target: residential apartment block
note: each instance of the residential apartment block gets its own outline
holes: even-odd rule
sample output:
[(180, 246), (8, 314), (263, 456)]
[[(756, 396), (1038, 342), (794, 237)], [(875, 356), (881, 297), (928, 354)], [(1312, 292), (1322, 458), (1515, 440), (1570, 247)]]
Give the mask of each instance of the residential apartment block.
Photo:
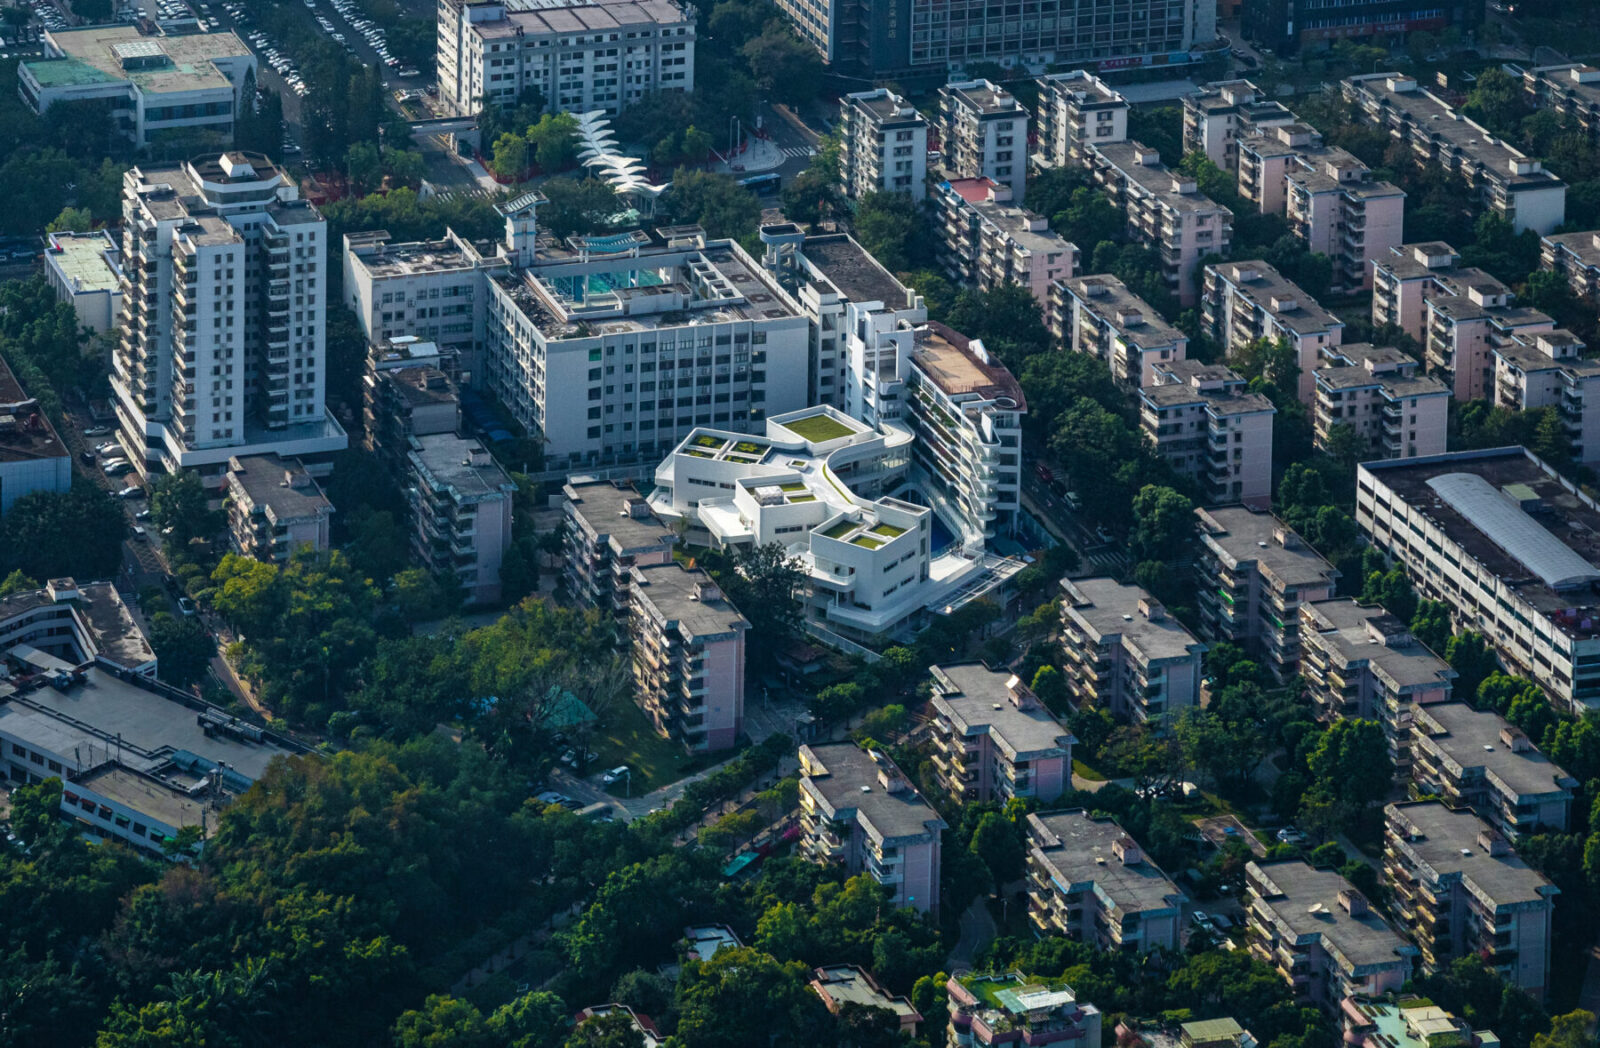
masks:
[(1225, 171), (1239, 170), (1238, 141), (1260, 133), (1266, 128), (1298, 121), (1296, 115), (1281, 103), (1267, 98), (1261, 88), (1246, 78), (1208, 83), (1183, 98), (1183, 148), (1185, 153), (1202, 152), (1213, 163)]
[(1572, 457), (1587, 466), (1600, 465), (1600, 361), (1584, 358), (1585, 344), (1565, 328), (1514, 335), (1493, 347), (1494, 371), (1493, 403), (1517, 412), (1551, 407), (1557, 412), (1571, 441)]
[(1063, 579), (1064, 596), (1061, 604), (1063, 667), (1074, 708), (1106, 708), (1112, 715), (1139, 723), (1162, 723), (1179, 718), (1185, 709), (1199, 706), (1202, 655), (1207, 648), (1166, 612), (1163, 606), (1140, 587), (1105, 578)]
[(205, 130), (230, 139), (239, 113), (254, 105), (257, 82), (257, 59), (249, 47), (232, 32), (165, 34), (148, 22), (138, 25), (112, 24), (43, 33), (40, 58), (18, 63), (18, 90), (25, 105), (42, 116), (57, 102), (91, 102), (105, 108), (115, 130), (141, 148)]
[(71, 453), (40, 406), (38, 400), (27, 395), (4, 359), (0, 358), (0, 423), (0, 517), (19, 499), (36, 492), (67, 493), (72, 487), (73, 466)]
[(1365, 458), (1408, 458), (1442, 453), (1446, 450), (1450, 389), (1437, 378), (1418, 375), (1420, 364), (1413, 358), (1392, 347), (1380, 347), (1367, 343), (1351, 343), (1324, 350), (1324, 363), (1314, 372), (1315, 396), (1312, 404), (1315, 445), (1327, 452), (1336, 427), (1345, 427), (1363, 440)]
[(399, 338), (371, 345), (363, 380), (363, 416), (366, 447), (382, 456), (394, 470), (403, 466), (411, 437), (456, 433), (460, 426), (459, 388), (443, 368), (456, 369), (452, 360), (442, 356), (436, 344), (408, 338)]
[(1600, 506), (1530, 453), (1516, 447), (1451, 453), (1428, 458), (1365, 463), (1358, 467), (1356, 521), (1377, 548), (1405, 568), (1421, 597), (1447, 602), (1457, 628), (1482, 632), (1510, 669), (1539, 683), (1557, 705), (1577, 713), (1600, 704), (1600, 611), (1593, 597), (1593, 583), (1600, 581), (1595, 534), (1600, 534)]
[(908, 193), (915, 202), (926, 198), (929, 123), (908, 101), (886, 88), (846, 95), (840, 102), (840, 174), (845, 198), (858, 199), (872, 192), (886, 191)]
[(1435, 801), (1387, 805), (1382, 872), (1384, 881), (1394, 896), (1396, 914), (1420, 949), (1423, 968), (1430, 973), (1445, 970), (1457, 958), (1476, 955), (1511, 984), (1542, 1000), (1548, 983), (1554, 897), (1560, 889), (1516, 856), (1505, 836), (1468, 810), (1453, 809)]
[(842, 865), (848, 875), (867, 874), (890, 890), (890, 905), (937, 915), (939, 907), (941, 833), (948, 825), (920, 795), (888, 756), (844, 742), (800, 746), (801, 853), (817, 862)]
[(631, 602), (632, 568), (636, 565), (657, 565), (671, 562), (677, 535), (654, 517), (644, 496), (630, 485), (574, 475), (564, 486), (564, 576), (569, 590), (581, 604), (615, 616), (629, 613)]
[(1371, 286), (1371, 260), (1384, 257), (1403, 240), (1403, 215), (1406, 193), (1392, 183), (1373, 179), (1368, 168), (1352, 156), (1322, 155), (1309, 158), (1308, 169), (1287, 174), (1287, 216), (1290, 228), (1311, 252), (1326, 255), (1333, 263), (1333, 290), (1351, 290)]
[(1201, 632), (1210, 641), (1225, 641), (1240, 645), (1261, 661), (1277, 681), (1287, 681), (1299, 672), (1302, 651), (1300, 609), (1303, 604), (1331, 598), (1340, 572), (1272, 514), (1243, 507), (1198, 508), (1201, 544), (1197, 563)]
[(1450, 245), (1440, 242), (1406, 244), (1390, 250), (1388, 257), (1377, 256), (1373, 261), (1372, 323), (1375, 327), (1394, 326), (1422, 345), (1427, 341), (1428, 317), (1426, 302), (1435, 295), (1459, 295), (1470, 283), (1494, 279), (1480, 269), (1459, 266), (1460, 256)]
[(1040, 936), (1063, 935), (1108, 950), (1142, 953), (1155, 949), (1178, 950), (1183, 893), (1112, 817), (1073, 810), (1035, 812), (1026, 816), (1029, 916)]
[(1292, 986), (1297, 999), (1331, 1010), (1349, 996), (1380, 996), (1397, 990), (1412, 977), (1417, 948), (1403, 940), (1369, 904), (1364, 895), (1336, 872), (1314, 868), (1299, 858), (1269, 862), (1249, 862), (1246, 867), (1246, 907), (1251, 953), (1274, 968)]
[(411, 547), (414, 558), (437, 577), (453, 577), (463, 587), (468, 603), (495, 603), (501, 599), (500, 570), (503, 558), (512, 541), (514, 483), (479, 441), (450, 433), (410, 437), (405, 478), (412, 523)]
[(1519, 73), (1526, 101), (1534, 108), (1550, 110), (1585, 132), (1592, 142), (1600, 140), (1600, 67), (1579, 63), (1567, 63), (1521, 69), (1511, 65), (1506, 71)]
[(110, 331), (120, 322), (122, 311), (122, 273), (118, 240), (107, 230), (98, 230), (91, 233), (60, 232), (47, 234), (48, 245), (44, 255), (46, 278), (59, 300), (71, 304), (81, 324), (97, 333)]
[(529, 0), (440, 0), (437, 13), (437, 75), (440, 101), (462, 116), (477, 113), (485, 97), (495, 104), (512, 104), (527, 90), (538, 89), (550, 111), (578, 113), (600, 110), (614, 115), (649, 95), (693, 90), (696, 25), (696, 8), (663, 0), (560, 0), (553, 4)]
[(1452, 807), (1470, 807), (1509, 839), (1545, 829), (1564, 833), (1568, 825), (1571, 803), (1578, 781), (1539, 752), (1522, 731), (1492, 712), (1476, 710), (1461, 701), (1416, 708), (1413, 724), (1413, 781), (1426, 793), (1439, 796)]
[(980, 974), (970, 972), (950, 977), (945, 986), (950, 1014), (947, 1043), (950, 1048), (989, 1048), (1000, 1045), (1050, 1045), (1056, 1048), (1093, 1048), (1101, 1044), (1103, 1022), (1099, 1009), (1083, 1000), (1066, 984), (1035, 981), (1020, 973)]
[(1260, 260), (1211, 264), (1205, 267), (1202, 323), (1206, 331), (1231, 358), (1257, 339), (1284, 340), (1294, 352), (1300, 371), (1296, 394), (1302, 403), (1311, 404), (1315, 389), (1314, 373), (1325, 351), (1342, 343), (1344, 323), (1270, 265)]
[(1517, 232), (1528, 229), (1547, 234), (1564, 221), (1566, 184), (1532, 158), (1493, 136), (1489, 131), (1467, 118), (1420, 85), (1416, 79), (1396, 72), (1382, 72), (1349, 77), (1340, 83), (1344, 98), (1357, 106), (1363, 117), (1409, 147), (1413, 162), (1459, 175), (1478, 199), (1479, 206), (1507, 220)]
[(1215, 504), (1240, 503), (1255, 508), (1268, 509), (1271, 500), (1272, 422), (1277, 410), (1267, 396), (1249, 392), (1243, 379), (1224, 365), (1182, 360), (1154, 368), (1154, 381), (1139, 389), (1141, 429), (1154, 445), (1157, 454), (1181, 474), (1197, 480), (1207, 501)]
[(120, 342), (112, 354), (111, 384), (122, 444), (141, 473), (220, 466), (240, 454), (325, 455), (347, 447), (347, 435), (325, 407), (325, 220), (299, 193), (290, 177), (261, 154), (203, 154), (183, 163), (132, 168), (123, 179), (123, 267), (127, 279)]
[(745, 679), (745, 634), (750, 625), (703, 570), (687, 568), (670, 560), (664, 563), (636, 564), (630, 569), (631, 615), (629, 620), (636, 699), (659, 733), (682, 746), (693, 755), (733, 749), (743, 731)]
[(1013, 201), (1020, 204), (1025, 194), (1029, 147), (1029, 111), (1008, 92), (988, 80), (979, 80), (947, 83), (939, 92), (939, 132), (944, 168), (957, 178), (987, 178), (1010, 187)]
[(931, 667), (934, 750), (933, 763), (937, 776), (957, 803), (971, 801), (1004, 805), (1012, 798), (1034, 798), (1046, 805), (1071, 788), (1073, 735), (1045, 709), (1026, 684), (1009, 671), (993, 670), (980, 662)]
[(1087, 156), (1091, 175), (1127, 217), (1129, 234), (1134, 240), (1156, 249), (1162, 260), (1164, 278), (1183, 306), (1193, 306), (1200, 296), (1195, 270), (1200, 257), (1211, 254), (1227, 255), (1231, 246), (1232, 212), (1198, 191), (1194, 180), (1162, 165), (1158, 152), (1135, 141), (1092, 145)]
[(1600, 231), (1547, 234), (1541, 238), (1541, 268), (1554, 271), (1565, 277), (1574, 294), (1581, 298), (1600, 299)]
[(933, 191), (942, 246), (941, 259), (946, 272), (958, 283), (986, 290), (1010, 283), (1028, 288), (1043, 309), (1048, 303), (1051, 283), (1071, 278), (1078, 268), (1078, 248), (1050, 229), (1045, 217), (1011, 204), (1012, 190), (985, 177), (941, 182)]
[(1444, 660), (1417, 641), (1404, 621), (1377, 605), (1363, 605), (1345, 597), (1300, 605), (1301, 675), (1317, 719), (1325, 723), (1344, 718), (1376, 719), (1383, 727), (1397, 775), (1409, 777), (1414, 708), (1450, 701), (1456, 673)]
[(227, 511), (230, 542), (235, 552), (268, 562), (284, 562), (299, 550), (324, 551), (330, 548), (330, 527), (334, 507), (301, 463), (274, 455), (236, 456), (229, 460), (226, 477)]
[(1491, 277), (1472, 281), (1455, 294), (1436, 294), (1425, 302), (1427, 317), (1425, 357), (1430, 372), (1450, 384), (1453, 393), (1460, 401), (1493, 396), (1496, 375), (1495, 350), (1504, 344), (1554, 330), (1555, 320), (1539, 310), (1517, 304), (1515, 294), (1499, 281)]
[(1186, 359), (1188, 336), (1164, 320), (1163, 316), (1113, 275), (1104, 274), (1059, 281), (1051, 286), (1047, 319), (1052, 334), (1076, 352), (1093, 354), (1107, 363), (1114, 378), (1128, 386), (1141, 387), (1155, 383), (1157, 370)]
[(1041, 76), (1038, 81), (1039, 92), (1035, 115), (1037, 122), (1034, 161), (1046, 167), (1080, 166), (1086, 162), (1088, 146), (1126, 141), (1129, 104), (1122, 95), (1093, 74), (1081, 69)]

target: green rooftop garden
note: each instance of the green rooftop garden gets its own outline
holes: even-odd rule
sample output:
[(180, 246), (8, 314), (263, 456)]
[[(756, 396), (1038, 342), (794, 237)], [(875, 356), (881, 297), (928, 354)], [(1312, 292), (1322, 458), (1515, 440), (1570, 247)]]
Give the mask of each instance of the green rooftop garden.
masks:
[(695, 448), (689, 448), (684, 450), (686, 454), (696, 457), (710, 459), (716, 457), (712, 454)]
[(835, 539), (841, 539), (857, 527), (857, 522), (846, 518), (837, 522), (823, 532), (824, 537)]
[(740, 441), (734, 445), (734, 451), (741, 454), (750, 455), (758, 455), (765, 451), (765, 446), (749, 441)]
[(804, 494), (796, 494), (788, 496), (788, 502), (793, 503), (804, 503), (816, 501), (816, 496), (808, 493)]
[(872, 533), (890, 539), (896, 538), (905, 533), (906, 529), (887, 523), (881, 522), (874, 527), (870, 529)]
[(692, 443), (695, 447), (721, 449), (726, 443), (726, 440), (707, 434), (701, 434), (693, 439)]
[(784, 426), (807, 441), (820, 443), (851, 435), (854, 430), (828, 415), (821, 413), (805, 418), (783, 423)]
[(868, 549), (877, 549), (884, 545), (883, 541), (871, 537), (865, 534), (859, 534), (851, 540), (852, 544), (858, 545)]
[(779, 485), (781, 491), (787, 492), (806, 491), (806, 485), (802, 482), (795, 481)]

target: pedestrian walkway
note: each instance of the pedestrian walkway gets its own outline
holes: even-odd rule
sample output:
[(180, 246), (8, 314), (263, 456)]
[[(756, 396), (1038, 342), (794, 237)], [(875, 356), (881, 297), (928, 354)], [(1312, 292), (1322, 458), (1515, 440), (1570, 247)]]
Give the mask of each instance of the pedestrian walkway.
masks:
[(953, 974), (971, 970), (978, 956), (996, 936), (998, 930), (992, 915), (987, 908), (987, 895), (979, 895), (959, 918), (960, 937), (947, 959), (947, 968)]
[(736, 177), (773, 170), (782, 166), (791, 159), (813, 155), (816, 150), (805, 146), (780, 146), (772, 140), (750, 136), (745, 142), (740, 152), (713, 166), (712, 170)]

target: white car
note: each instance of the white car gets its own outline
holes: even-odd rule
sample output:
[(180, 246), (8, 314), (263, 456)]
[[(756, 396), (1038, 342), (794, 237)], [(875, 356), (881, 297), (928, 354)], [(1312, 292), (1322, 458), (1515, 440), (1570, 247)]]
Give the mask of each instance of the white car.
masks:
[(103, 425), (102, 424), (83, 430), (83, 436), (88, 437), (96, 437), (108, 435), (112, 432), (111, 427)]
[(110, 460), (102, 466), (103, 473), (109, 477), (118, 477), (130, 471), (132, 467), (130, 460), (124, 458)]
[(602, 784), (607, 785), (613, 785), (625, 778), (631, 778), (631, 772), (628, 766), (622, 765), (606, 771), (601, 777)]

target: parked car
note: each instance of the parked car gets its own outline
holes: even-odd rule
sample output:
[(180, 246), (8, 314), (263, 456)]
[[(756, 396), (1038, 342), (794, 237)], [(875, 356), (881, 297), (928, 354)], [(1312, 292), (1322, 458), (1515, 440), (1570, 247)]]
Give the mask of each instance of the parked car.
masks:
[(145, 528), (139, 525), (134, 525), (131, 529), (133, 538), (139, 540), (145, 540), (147, 537), (147, 532)]
[(554, 790), (547, 790), (536, 795), (534, 800), (547, 805), (559, 805), (566, 806), (571, 799), (566, 795)]
[(177, 604), (182, 615), (187, 617), (194, 616), (197, 612), (197, 608), (195, 602), (190, 598), (186, 596), (182, 596), (177, 599)]
[(106, 441), (96, 446), (95, 451), (102, 455), (110, 455), (120, 450), (120, 444), (115, 441)]
[(1110, 544), (1115, 541), (1115, 536), (1103, 525), (1098, 525), (1095, 530), (1095, 534), (1097, 538), (1101, 543)]
[(136, 485), (130, 485), (116, 492), (116, 497), (122, 500), (126, 500), (143, 498), (145, 494), (144, 489)]
[(108, 435), (112, 432), (111, 426), (101, 425), (97, 425), (83, 430), (84, 437), (96, 437)]
[(133, 469), (131, 463), (126, 459), (113, 459), (102, 466), (103, 473), (108, 477), (120, 477)]
[(1284, 843), (1295, 844), (1304, 843), (1307, 839), (1304, 834), (1293, 826), (1288, 826), (1279, 830), (1276, 835), (1277, 840)]
[(147, 508), (141, 509), (134, 514), (134, 520), (138, 522), (148, 521), (151, 517), (151, 511)]
[(1205, 929), (1210, 930), (1214, 927), (1213, 920), (1206, 912), (1197, 910), (1192, 912), (1191, 917), (1193, 923), (1197, 926)]
[(601, 780), (604, 785), (613, 785), (620, 781), (626, 777), (631, 777), (631, 771), (627, 765), (621, 765), (607, 771), (602, 775)]

